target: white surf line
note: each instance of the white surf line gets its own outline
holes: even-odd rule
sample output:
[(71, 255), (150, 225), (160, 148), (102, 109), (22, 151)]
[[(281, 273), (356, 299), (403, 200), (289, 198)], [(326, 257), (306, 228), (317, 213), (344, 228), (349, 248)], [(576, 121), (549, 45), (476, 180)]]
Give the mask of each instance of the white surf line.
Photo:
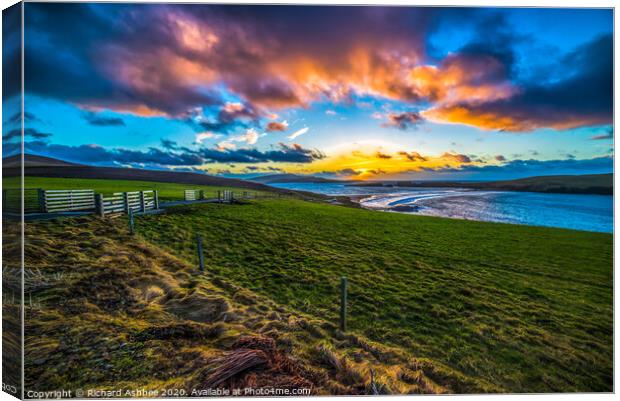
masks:
[(496, 192), (498, 191), (474, 191), (450, 190), (443, 192), (437, 192), (418, 194), (400, 194), (378, 195), (361, 200), (360, 204), (365, 207), (371, 209), (389, 209), (393, 206), (406, 205), (411, 205), (423, 200), (460, 196), (481, 196)]

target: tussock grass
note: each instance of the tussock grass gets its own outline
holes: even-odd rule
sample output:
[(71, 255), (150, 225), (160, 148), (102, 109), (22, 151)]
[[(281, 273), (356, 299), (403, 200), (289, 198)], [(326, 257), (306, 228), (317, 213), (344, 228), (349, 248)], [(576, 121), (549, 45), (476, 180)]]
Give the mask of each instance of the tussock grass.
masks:
[[(379, 361), (359, 346), (333, 337), (322, 327), (330, 327), (329, 322), (297, 311), (225, 278), (198, 272), (193, 265), (144, 240), (141, 236), (129, 236), (124, 219), (105, 220), (94, 217), (85, 217), (27, 223), (25, 258), (33, 277), (46, 284), (31, 287), (35, 307), (26, 305), (26, 336), (25, 359), (26, 389), (46, 390), (95, 388), (104, 389), (134, 388), (157, 389), (166, 388), (203, 389), (211, 385), (230, 388), (252, 386), (307, 387), (315, 394), (368, 394), (368, 365), (377, 370), (377, 376), (392, 386), (391, 390), (413, 391), (418, 388), (398, 378), (391, 366), (405, 364), (409, 354), (403, 348), (389, 360)], [(342, 367), (337, 371), (314, 360), (311, 356), (318, 343), (328, 346)], [(364, 353), (365, 357), (354, 363), (349, 353)], [(431, 384), (439, 392), (450, 391), (439, 384)]]
[[(485, 391), (523, 392), (612, 391), (612, 236), (608, 234), (374, 212), (295, 200), (273, 200), (234, 205), (200, 205), (183, 208), (183, 213), (138, 217), (136, 224), (140, 237), (196, 265), (195, 233), (203, 234), (208, 274), (232, 283), (222, 290), (238, 303), (259, 308), (258, 294), (283, 307), (306, 315), (308, 323), (318, 318), (325, 323), (304, 328), (297, 324), (288, 326), (302, 330), (306, 342), (323, 335), (359, 348), (366, 359), (383, 361), (395, 358), (388, 352), (374, 350), (373, 344), (405, 351), (419, 361), (413, 372), (423, 372), (425, 380), (440, 384), (444, 390), (462, 392)], [(349, 333), (365, 339), (362, 343), (334, 330), (338, 320), (338, 280), (341, 275), (349, 276)], [(424, 384), (413, 391), (440, 390)], [(257, 329), (267, 327), (263, 321), (253, 324)]]

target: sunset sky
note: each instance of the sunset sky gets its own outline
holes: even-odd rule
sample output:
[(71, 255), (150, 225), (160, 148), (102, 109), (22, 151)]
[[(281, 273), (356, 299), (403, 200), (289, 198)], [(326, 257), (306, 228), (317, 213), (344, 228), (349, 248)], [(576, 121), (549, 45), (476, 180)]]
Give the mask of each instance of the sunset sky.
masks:
[[(613, 171), (613, 10), (361, 7), (54, 4), (25, 4), (25, 152), (87, 164), (205, 172), (231, 176), (286, 172), (352, 179), (504, 179), (535, 175), (603, 173)], [(20, 88), (11, 85), (3, 94), (4, 157), (16, 152)], [(5, 14), (4, 61), (18, 57), (18, 35), (11, 35)]]

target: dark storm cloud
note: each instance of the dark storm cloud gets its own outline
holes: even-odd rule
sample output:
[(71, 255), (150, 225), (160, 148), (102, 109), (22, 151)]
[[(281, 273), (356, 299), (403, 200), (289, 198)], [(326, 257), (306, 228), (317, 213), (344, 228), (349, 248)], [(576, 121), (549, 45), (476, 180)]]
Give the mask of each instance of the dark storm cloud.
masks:
[[(285, 162), (292, 163), (307, 163), (326, 157), (320, 151), (313, 149), (307, 149), (297, 144), (289, 145), (280, 143), (277, 148), (265, 151), (260, 151), (256, 149), (243, 149), (227, 150), (208, 148), (193, 150), (175, 147), (179, 151), (173, 151), (169, 149), (150, 148), (144, 151), (139, 151), (120, 148), (108, 149), (95, 144), (74, 146), (54, 144), (42, 141), (31, 141), (24, 144), (25, 152), (55, 157), (63, 160), (93, 164), (109, 165), (118, 164), (160, 166), (197, 166), (212, 162), (231, 163)], [(16, 150), (10, 147), (14, 144), (6, 144), (5, 151)]]
[(22, 3), (18, 3), (2, 11), (2, 64), (3, 68), (2, 81), (3, 88), (2, 93), (3, 102), (20, 93), (21, 91), (21, 9)]
[(391, 113), (387, 114), (387, 122), (383, 123), (382, 126), (387, 127), (395, 127), (399, 129), (404, 130), (415, 127), (425, 120), (418, 112), (409, 111), (411, 112), (395, 113)]
[(613, 139), (613, 128), (610, 128), (606, 133), (593, 136), (589, 139), (596, 140), (600, 140)]
[(206, 161), (215, 162), (232, 162), (247, 163), (270, 162), (307, 163), (324, 158), (326, 155), (315, 149), (307, 149), (297, 144), (290, 145), (280, 143), (278, 148), (265, 151), (260, 151), (256, 149), (236, 149), (232, 150), (210, 149), (203, 149), (199, 152)]
[[(36, 139), (41, 139), (50, 137), (53, 134), (49, 133), (41, 132), (33, 128), (24, 128), (24, 136)], [(21, 138), (21, 131), (20, 127), (15, 129), (9, 130), (8, 134), (3, 135), (3, 141), (9, 141), (15, 138)]]
[(161, 144), (161, 146), (165, 149), (172, 150), (176, 150), (179, 148), (177, 142), (167, 139), (162, 138), (161, 140), (160, 138)]
[[(114, 51), (118, 58), (129, 58), (133, 55), (128, 49), (109, 44), (121, 43), (146, 47), (147, 43), (156, 44), (158, 40), (150, 23), (155, 23), (145, 12), (153, 6), (149, 5), (96, 4), (41, 4), (29, 3), (26, 15), (26, 53), (25, 57), (27, 90), (39, 94), (73, 102), (83, 105), (147, 115), (161, 114), (178, 115), (196, 105), (206, 105), (219, 103), (218, 96), (210, 91), (185, 84), (172, 76), (153, 76), (153, 71), (143, 70), (145, 80), (150, 73), (152, 81), (138, 87), (131, 87), (110, 77), (109, 64), (114, 62), (106, 52)], [(128, 79), (139, 79), (138, 72), (125, 70)], [(158, 60), (164, 65), (166, 60)]]
[(82, 145), (76, 146), (53, 144), (41, 141), (25, 142), (25, 151), (32, 153), (55, 157), (63, 160), (93, 164), (140, 164), (182, 166), (200, 165), (204, 161), (198, 155), (185, 153), (176, 153), (165, 151), (155, 148), (150, 148), (145, 151), (137, 151), (120, 148), (112, 149), (107, 149), (97, 145)]
[[(397, 67), (387, 52), (397, 50), (419, 59), (422, 53), (424, 31), (428, 10), (373, 7), (274, 7), (186, 5), (64, 4), (31, 4), (27, 5), (27, 90), (88, 106), (145, 115), (161, 114), (178, 116), (198, 106), (223, 104), (220, 90), (222, 85), (251, 103), (267, 107), (299, 106), (321, 97), (338, 97), (350, 90), (350, 83), (364, 82), (365, 78), (352, 70), (351, 59), (356, 51), (366, 59), (373, 70), (382, 73)], [(417, 98), (415, 91), (403, 82), (394, 80), (395, 74), (386, 74), (372, 81), (375, 89), (392, 96)], [(301, 60), (310, 60), (314, 63), (312, 75), (322, 82), (311, 88), (298, 68)], [(272, 68), (279, 63), (288, 68)]]
[(85, 120), (90, 124), (96, 126), (103, 126), (101, 127), (110, 126), (125, 126), (125, 122), (122, 118), (114, 117), (109, 117), (101, 116), (100, 114), (88, 111), (84, 111), (82, 115)]
[(239, 103), (234, 103), (228, 102), (219, 108), (214, 117), (204, 117), (201, 111), (189, 111), (183, 120), (193, 127), (196, 132), (211, 131), (219, 133), (226, 134), (242, 129), (258, 125), (261, 114), (257, 109), (250, 105)]
[[(4, 122), (7, 124), (19, 124), (22, 118), (22, 114), (23, 113), (20, 112), (13, 114), (9, 119)], [(40, 119), (35, 115), (34, 114), (24, 110), (23, 117), (24, 122), (33, 122), (40, 121)]]
[(420, 154), (420, 153), (413, 151), (411, 152), (402, 151), (398, 152), (398, 154), (406, 158), (410, 161), (419, 161), (423, 162), (427, 160), (428, 159)]
[(507, 174), (512, 173), (538, 175), (547, 175), (562, 172), (576, 174), (601, 173), (613, 171), (613, 157), (597, 157), (590, 159), (578, 159), (572, 158), (552, 160), (519, 159), (510, 161), (501, 165), (467, 166), (463, 166), (459, 168), (448, 168), (432, 170), (439, 172), (461, 172), (498, 174), (503, 173)]
[[(583, 46), (555, 64), (565, 65), (572, 73), (550, 82), (536, 75), (524, 82), (519, 75), (520, 61), (515, 57), (514, 46), (532, 39), (517, 34), (506, 20), (505, 13), (462, 9), (374, 7), (162, 5), (28, 3), (26, 41), (26, 91), (67, 101), (92, 110), (107, 109), (144, 116), (160, 115), (182, 119), (194, 110), (208, 106), (224, 108), (231, 95), (257, 116), (239, 114), (206, 116), (203, 120), (191, 122), (198, 129), (228, 133), (239, 127), (257, 123), (261, 111), (291, 107), (307, 107), (316, 101), (348, 102), (355, 93), (431, 107), (420, 115), (434, 121), (468, 124), (484, 129), (523, 132), (545, 127), (560, 129), (606, 124), (611, 121), (612, 39), (610, 35)], [(449, 23), (474, 24), (476, 28), (471, 42), (435, 58), (427, 54), (429, 31)], [(412, 128), (422, 120), (409, 117), (387, 123), (398, 128)], [(421, 66), (429, 68), (417, 70), (416, 79), (411, 79), (412, 71)]]
[(503, 98), (496, 101), (471, 103), (464, 102), (433, 108), (425, 115), (429, 118), (453, 122), (459, 122), (478, 126), (482, 128), (517, 132), (530, 131), (543, 127), (563, 129), (612, 123), (613, 111), (613, 39), (611, 35), (604, 35), (582, 46), (565, 57), (560, 62), (573, 71), (568, 77), (549, 84), (541, 84), (534, 82), (522, 85), (514, 96)]

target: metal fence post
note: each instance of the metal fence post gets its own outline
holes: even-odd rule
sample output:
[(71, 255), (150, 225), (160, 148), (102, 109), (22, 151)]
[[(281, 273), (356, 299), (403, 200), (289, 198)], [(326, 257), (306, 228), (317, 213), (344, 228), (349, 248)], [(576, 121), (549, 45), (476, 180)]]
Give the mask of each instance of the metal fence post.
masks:
[(202, 243), (202, 237), (200, 234), (196, 234), (197, 248), (198, 257), (199, 261), (199, 268), (201, 272), (204, 271), (204, 259)]
[(341, 298), (340, 303), (340, 331), (345, 332), (347, 328), (346, 320), (347, 308), (347, 277), (341, 277), (340, 294)]
[(103, 196), (100, 194), (95, 194), (95, 199), (96, 213), (101, 217), (105, 217), (105, 211), (103, 203)]

